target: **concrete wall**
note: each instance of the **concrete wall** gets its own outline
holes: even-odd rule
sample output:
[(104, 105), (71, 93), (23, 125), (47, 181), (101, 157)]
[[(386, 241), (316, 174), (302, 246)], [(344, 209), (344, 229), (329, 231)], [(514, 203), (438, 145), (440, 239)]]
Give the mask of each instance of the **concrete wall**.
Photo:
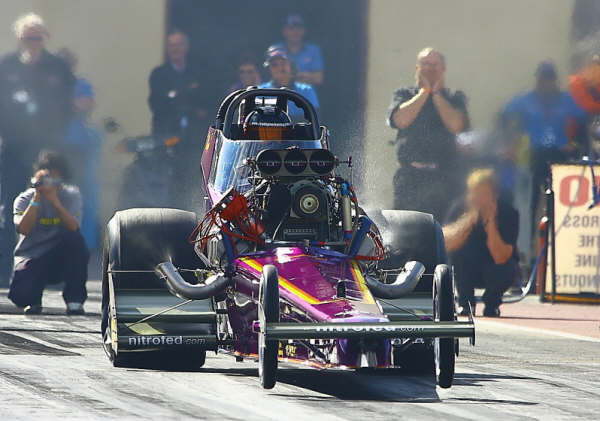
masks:
[[(97, 106), (92, 119), (98, 123), (110, 116), (117, 118), (128, 135), (147, 133), (150, 127), (150, 115), (146, 102), (148, 94), (147, 78), (151, 69), (162, 61), (165, 18), (165, 0), (113, 0), (91, 1), (65, 0), (3, 0), (0, 4), (0, 54), (13, 50), (17, 45), (12, 30), (12, 22), (21, 15), (32, 11), (39, 14), (44, 18), (51, 34), (48, 46), (51, 51), (65, 46), (73, 50), (79, 57), (79, 73), (91, 81), (95, 88), (97, 96)], [(128, 157), (112, 154), (116, 137), (108, 136), (105, 150), (105, 174), (116, 174), (127, 161)], [(107, 211), (113, 205), (114, 192), (120, 181), (119, 177), (105, 177), (105, 206)]]
[(447, 84), (450, 88), (464, 90), (469, 98), (469, 109), (474, 128), (489, 127), (497, 111), (514, 94), (532, 86), (534, 68), (539, 61), (549, 58), (554, 59), (565, 77), (569, 58), (569, 33), (573, 0), (457, 0), (447, 1), (425, 0), (370, 0), (368, 30), (367, 108), (365, 112), (367, 164), (366, 183), (370, 202), (387, 207), (392, 205), (392, 175), (396, 168), (395, 154), (387, 142), (394, 138), (394, 132), (385, 126), (384, 117), (394, 89), (401, 86), (414, 84), (415, 55), (424, 46), (434, 46), (446, 54), (448, 62)]
[[(554, 58), (565, 75), (569, 52), (569, 29), (573, 0), (459, 0), (447, 1), (425, 0), (371, 0), (368, 10), (367, 105), (365, 112), (365, 134), (367, 170), (365, 183), (369, 200), (379, 205), (389, 207), (393, 200), (391, 179), (396, 167), (395, 155), (388, 141), (394, 137), (394, 132), (385, 126), (384, 115), (395, 87), (413, 84), (416, 51), (431, 44), (445, 52), (448, 59), (447, 86), (464, 90), (468, 94), (470, 112), (474, 128), (484, 128), (490, 125), (494, 114), (509, 97), (531, 85), (533, 69), (538, 61), (547, 58)], [(67, 45), (80, 56), (80, 72), (94, 84), (97, 92), (97, 108), (93, 116), (96, 123), (109, 116), (118, 118), (127, 134), (137, 134), (149, 131), (149, 112), (146, 104), (148, 72), (161, 61), (165, 18), (165, 0), (113, 0), (91, 1), (63, 0), (1, 0), (0, 5), (0, 54), (15, 48), (11, 25), (15, 18), (26, 12), (35, 11), (44, 17), (52, 34), (49, 44), (51, 50)], [(108, 137), (105, 158), (107, 174), (116, 174), (126, 161), (125, 157), (112, 155), (115, 138)], [(112, 194), (120, 181), (117, 177), (107, 177), (105, 208), (112, 207)]]

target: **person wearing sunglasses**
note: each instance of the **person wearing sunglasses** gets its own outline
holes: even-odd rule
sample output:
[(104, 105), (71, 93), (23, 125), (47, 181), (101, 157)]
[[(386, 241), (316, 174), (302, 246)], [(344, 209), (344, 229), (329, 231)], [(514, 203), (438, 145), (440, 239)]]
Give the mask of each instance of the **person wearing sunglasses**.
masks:
[[(26, 186), (31, 166), (42, 149), (55, 149), (60, 145), (65, 134), (66, 126), (72, 115), (72, 100), (75, 78), (64, 60), (46, 50), (46, 43), (49, 33), (42, 18), (35, 14), (31, 13), (18, 18), (13, 26), (18, 45), (17, 50), (0, 58), (0, 133), (4, 146), (0, 156), (2, 169), (2, 201), (5, 213), (10, 211), (12, 201)], [(15, 234), (11, 216), (7, 214), (5, 227), (0, 236), (0, 282), (9, 278), (12, 265), (12, 249), (14, 249)]]

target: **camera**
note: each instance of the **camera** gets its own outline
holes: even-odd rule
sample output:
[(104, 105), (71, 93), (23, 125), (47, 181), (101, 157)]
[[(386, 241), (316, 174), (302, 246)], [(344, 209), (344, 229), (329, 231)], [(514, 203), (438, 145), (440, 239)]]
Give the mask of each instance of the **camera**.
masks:
[(41, 186), (57, 186), (61, 184), (61, 180), (57, 178), (54, 178), (49, 176), (45, 176), (37, 180), (34, 176), (31, 180), (31, 187), (33, 188), (37, 188)]

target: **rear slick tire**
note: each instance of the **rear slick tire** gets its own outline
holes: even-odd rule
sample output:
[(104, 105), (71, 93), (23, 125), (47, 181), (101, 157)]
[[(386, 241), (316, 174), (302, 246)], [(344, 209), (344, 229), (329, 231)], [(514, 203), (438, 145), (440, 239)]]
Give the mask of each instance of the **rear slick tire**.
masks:
[[(135, 289), (144, 290), (166, 290), (165, 284), (152, 274), (144, 273), (115, 273), (109, 274), (109, 270), (152, 270), (159, 262), (172, 261), (178, 268), (195, 269), (202, 266), (187, 238), (196, 226), (196, 215), (190, 212), (174, 209), (151, 208), (153, 209), (133, 209), (117, 212), (109, 222), (104, 242), (102, 269), (102, 315), (101, 324), (102, 344), (105, 352), (114, 367), (197, 369), (204, 365), (206, 357), (206, 349), (185, 349), (136, 352), (123, 352), (119, 350), (118, 341), (119, 330), (118, 309), (118, 291)], [(191, 273), (186, 271), (183, 275), (189, 282), (195, 282)]]
[(116, 316), (113, 310), (115, 307), (114, 286), (109, 278), (108, 268), (109, 264), (109, 253), (107, 245), (105, 244), (103, 250), (102, 268), (103, 274), (102, 318), (101, 326), (102, 340), (103, 348), (113, 367), (129, 367), (134, 362), (128, 356), (118, 352), (118, 348), (115, 348), (117, 340), (113, 340), (113, 333), (112, 328), (116, 323)]
[[(454, 299), (454, 281), (452, 271), (448, 265), (442, 264), (436, 266), (434, 274), (433, 285), (433, 295), (434, 319), (436, 322), (443, 321), (456, 321)], [(455, 370), (456, 344), (455, 338), (435, 338), (434, 343), (434, 349), (436, 373), (436, 382), (442, 388), (449, 388), (452, 386)]]
[(260, 281), (259, 298), (259, 319), (261, 326), (261, 331), (258, 336), (259, 372), (259, 377), (261, 385), (264, 389), (271, 389), (275, 386), (277, 377), (279, 340), (267, 340), (264, 333), (266, 328), (266, 323), (278, 323), (280, 318), (279, 306), (278, 271), (274, 265), (265, 265), (263, 269), (262, 276)]

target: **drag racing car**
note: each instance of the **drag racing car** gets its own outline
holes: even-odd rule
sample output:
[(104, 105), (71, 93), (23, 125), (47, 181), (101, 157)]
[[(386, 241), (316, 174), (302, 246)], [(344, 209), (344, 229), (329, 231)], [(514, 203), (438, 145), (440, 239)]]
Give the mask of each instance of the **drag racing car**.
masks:
[[(233, 355), (237, 360), (256, 359), (261, 386), (267, 389), (274, 387), (279, 363), (293, 363), (320, 369), (385, 369), (399, 367), (407, 370), (435, 374), (439, 387), (451, 387), (459, 338), (466, 337), (474, 343), (474, 320), (456, 321), (453, 272), (447, 264), (442, 230), (431, 215), (416, 212), (366, 209), (359, 204), (352, 183), (352, 159), (342, 161), (329, 152), (328, 130), (320, 125), (314, 109), (304, 97), (290, 90), (249, 88), (232, 93), (222, 103), (209, 130), (201, 162), (207, 205), (201, 219), (192, 213), (174, 209), (133, 209), (117, 212), (108, 224), (105, 245), (102, 293), (102, 333), (104, 350), (114, 366), (135, 366), (146, 360), (157, 366), (168, 362), (196, 367), (204, 365), (207, 350)], [(287, 112), (291, 103), (303, 111), (304, 118), (292, 122)], [(349, 177), (341, 176), (345, 167)]]

